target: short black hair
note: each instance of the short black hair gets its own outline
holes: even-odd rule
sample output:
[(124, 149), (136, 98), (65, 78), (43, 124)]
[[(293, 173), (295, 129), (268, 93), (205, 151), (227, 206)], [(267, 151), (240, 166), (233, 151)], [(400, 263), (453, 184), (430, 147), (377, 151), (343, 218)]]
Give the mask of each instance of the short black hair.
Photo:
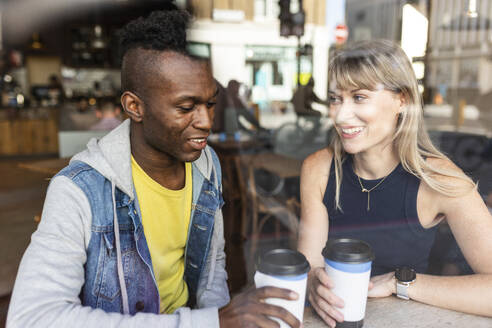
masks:
[(186, 52), (186, 30), (191, 16), (185, 10), (169, 10), (167, 11), (157, 11), (153, 12), (146, 18), (141, 17), (130, 22), (120, 31), (120, 42), (123, 56), (131, 49), (139, 48), (149, 50), (156, 50), (160, 51), (169, 50), (184, 53)]
[(121, 86), (123, 92), (128, 91), (134, 92), (139, 96), (143, 97), (145, 86), (144, 76), (152, 76), (155, 60), (155, 54), (164, 51), (172, 51), (188, 56), (186, 32), (190, 19), (190, 15), (185, 10), (173, 9), (175, 10), (159, 11), (152, 12), (147, 18), (141, 17), (128, 23), (120, 32), (120, 44), (122, 52)]

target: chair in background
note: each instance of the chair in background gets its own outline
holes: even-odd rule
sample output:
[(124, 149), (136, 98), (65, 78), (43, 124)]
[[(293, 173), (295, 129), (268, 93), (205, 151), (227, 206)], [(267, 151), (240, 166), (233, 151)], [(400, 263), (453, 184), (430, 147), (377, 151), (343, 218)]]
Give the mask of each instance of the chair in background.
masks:
[[(243, 238), (250, 240), (249, 257), (249, 263), (254, 263), (259, 241), (266, 223), (273, 220), (274, 235), (276, 240), (281, 239), (281, 227), (285, 228), (291, 237), (296, 238), (298, 229), (300, 205), (297, 197), (291, 195), (280, 197), (279, 196), (284, 187), (284, 179), (297, 177), (300, 175), (301, 161), (281, 155), (272, 153), (260, 153), (258, 154), (243, 156), (241, 160), (243, 168), (246, 170), (247, 184), (246, 192), (248, 200), (248, 207), (250, 214), (246, 220), (243, 220), (241, 229)], [(275, 186), (266, 192), (260, 186), (258, 173), (262, 171), (267, 172), (277, 179)]]

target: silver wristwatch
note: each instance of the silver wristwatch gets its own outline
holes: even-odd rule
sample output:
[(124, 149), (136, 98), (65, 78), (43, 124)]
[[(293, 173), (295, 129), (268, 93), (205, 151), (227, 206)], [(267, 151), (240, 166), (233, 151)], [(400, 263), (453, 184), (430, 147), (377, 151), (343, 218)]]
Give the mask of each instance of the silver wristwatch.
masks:
[(402, 299), (409, 300), (408, 288), (416, 279), (416, 273), (414, 269), (407, 267), (403, 267), (395, 269), (396, 289), (396, 296)]

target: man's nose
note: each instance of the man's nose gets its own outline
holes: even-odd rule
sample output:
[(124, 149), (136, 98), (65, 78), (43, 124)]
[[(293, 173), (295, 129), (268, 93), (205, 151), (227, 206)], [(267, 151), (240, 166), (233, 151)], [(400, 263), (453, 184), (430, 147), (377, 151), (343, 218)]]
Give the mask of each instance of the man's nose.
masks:
[(205, 105), (200, 105), (196, 111), (195, 114), (193, 126), (198, 129), (209, 131), (212, 127), (213, 117), (213, 109), (207, 108), (207, 106)]

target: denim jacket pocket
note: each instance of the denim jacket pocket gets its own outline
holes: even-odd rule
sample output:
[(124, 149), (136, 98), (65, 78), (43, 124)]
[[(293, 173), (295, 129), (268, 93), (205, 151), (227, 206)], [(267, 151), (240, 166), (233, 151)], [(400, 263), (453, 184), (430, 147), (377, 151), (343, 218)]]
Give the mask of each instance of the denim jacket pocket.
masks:
[[(115, 236), (113, 231), (109, 232), (105, 232), (101, 234), (101, 245), (97, 270), (93, 293), (99, 300), (113, 302), (120, 294), (121, 289), (118, 276), (117, 257), (115, 243)], [(130, 242), (130, 239), (133, 239), (133, 231), (125, 230), (120, 231), (121, 254), (126, 286), (130, 289), (133, 279), (127, 275), (130, 273), (133, 275), (130, 263), (137, 261), (138, 254), (135, 246), (135, 242)]]

